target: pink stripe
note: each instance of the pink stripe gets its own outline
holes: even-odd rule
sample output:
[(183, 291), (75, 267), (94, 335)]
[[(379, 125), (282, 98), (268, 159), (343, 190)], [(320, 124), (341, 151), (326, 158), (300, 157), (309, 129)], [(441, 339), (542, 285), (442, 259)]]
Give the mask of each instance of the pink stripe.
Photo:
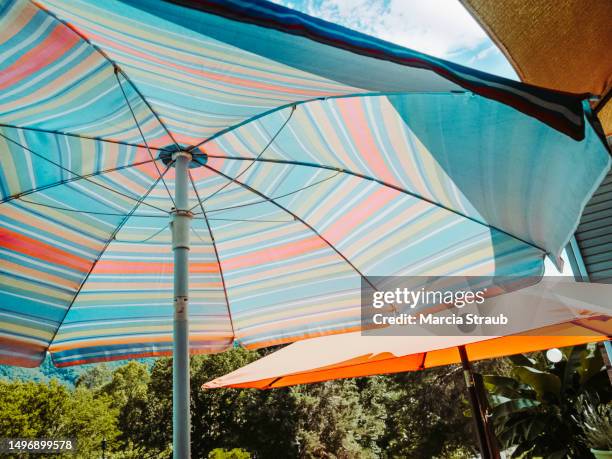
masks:
[(61, 26), (57, 26), (37, 47), (24, 54), (14, 63), (0, 74), (0, 89), (5, 89), (20, 80), (36, 72), (60, 59), (62, 55), (66, 53), (78, 43), (80, 39), (78, 36), (68, 31)]
[(146, 61), (160, 64), (166, 67), (174, 68), (193, 76), (197, 76), (201, 78), (219, 82), (225, 84), (230, 84), (242, 88), (256, 89), (269, 91), (273, 94), (277, 93), (297, 94), (309, 97), (319, 97), (336, 95), (339, 91), (327, 91), (315, 89), (311, 90), (269, 84), (251, 79), (235, 77), (222, 73), (201, 70), (197, 70), (158, 58), (152, 54), (148, 54), (138, 51), (131, 47), (123, 45), (116, 41), (107, 39), (99, 35), (91, 34), (87, 36), (93, 41), (104, 45), (111, 49), (115, 48), (124, 52), (143, 59)]
[(387, 182), (393, 183), (396, 181), (383, 158), (378, 145), (372, 135), (372, 131), (365, 115), (365, 108), (362, 100), (356, 99), (337, 100), (336, 102), (344, 120), (353, 142), (360, 155), (368, 165), (374, 176)]
[(222, 265), (223, 269), (237, 269), (245, 267), (249, 267), (288, 259), (293, 257), (324, 248), (326, 245), (320, 238), (313, 236), (298, 242), (292, 242), (259, 251), (236, 257), (222, 260)]
[(382, 208), (390, 202), (397, 196), (397, 192), (385, 188), (381, 188), (369, 196), (352, 210), (344, 214), (332, 225), (324, 232), (324, 236), (333, 243), (337, 243), (341, 241), (351, 233), (356, 228), (367, 221), (373, 214), (379, 213)]

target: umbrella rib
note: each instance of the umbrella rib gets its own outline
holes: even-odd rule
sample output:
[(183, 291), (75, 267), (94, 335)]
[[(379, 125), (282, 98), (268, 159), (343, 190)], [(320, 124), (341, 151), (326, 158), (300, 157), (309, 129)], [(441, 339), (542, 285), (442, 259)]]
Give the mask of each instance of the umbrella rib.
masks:
[[(139, 148), (146, 148), (145, 145), (117, 140), (85, 135), (54, 130), (23, 126), (19, 126), (5, 123), (0, 123), (0, 127), (16, 129), (49, 134), (71, 137), (88, 140), (97, 141)], [(150, 147), (152, 150), (167, 151), (166, 149), (157, 147)]]
[[(85, 180), (91, 183), (114, 193), (120, 195), (133, 201), (138, 202), (138, 198), (129, 195), (114, 189), (108, 186), (96, 182), (92, 180), (88, 177), (77, 173), (46, 157), (35, 152), (29, 148), (0, 132), (0, 136), (4, 138), (8, 141), (20, 147), (29, 152), (35, 156), (46, 161), (67, 172), (74, 175), (78, 178)], [(153, 205), (146, 203), (144, 204), (148, 206), (156, 209), (165, 213), (170, 213), (163, 209)]]
[[(138, 199), (136, 203), (127, 215), (122, 220), (105, 242), (102, 248), (93, 262), (89, 270), (80, 284), (65, 312), (63, 317), (58, 326), (53, 336), (49, 342), (49, 347), (52, 345), (69, 312), (94, 269), (118, 233), (129, 219), (157, 185), (160, 179), (158, 177), (150, 186), (144, 194)], [(163, 175), (170, 169), (172, 162), (167, 165)]]
[(282, 210), (292, 216), (295, 220), (299, 221), (324, 242), (334, 251), (355, 271), (367, 282), (369, 286), (375, 290), (379, 289), (341, 252), (312, 226), (303, 219), (271, 198), (257, 190), (246, 184), (227, 175), (220, 171), (205, 164), (204, 167), (220, 175), (259, 196)]
[(269, 383), (265, 386), (265, 389), (270, 389), (274, 387), (271, 387), (285, 376), (279, 376), (275, 378)]
[[(324, 178), (299, 188), (289, 192), (276, 196), (272, 197), (272, 199), (281, 199), (285, 197), (290, 196), (323, 183), (336, 177), (342, 172), (336, 170), (336, 173)], [(253, 202), (225, 207), (213, 209), (208, 211), (208, 214), (241, 208), (259, 204), (266, 202), (268, 201), (266, 199)], [(212, 218), (209, 220), (222, 220), (224, 219), (218, 218)], [(296, 220), (294, 219), (286, 222), (294, 221)], [(194, 215), (200, 215), (198, 212)]]
[[(382, 97), (398, 95), (399, 96), (406, 95), (431, 94), (431, 92), (425, 91), (412, 91), (408, 92), (404, 91), (387, 91), (383, 92), (368, 92), (343, 94), (317, 97), (299, 101), (290, 102), (252, 116), (240, 122), (223, 129), (214, 134), (195, 145), (190, 147), (189, 152), (219, 137), (237, 129), (243, 126), (259, 119), (277, 112), (289, 107), (302, 105), (318, 101), (324, 101), (336, 99), (342, 99), (370, 97)], [(465, 94), (471, 91), (458, 89), (447, 92), (443, 92), (435, 93), (438, 95), (450, 95)]]
[(160, 234), (168, 228), (170, 224), (168, 223), (163, 227), (144, 239), (137, 240), (121, 239), (123, 240), (117, 239), (115, 237), (115, 241), (121, 243), (143, 243), (147, 242), (151, 240), (155, 237)]
[(203, 201), (201, 200), (194, 180), (190, 171), (188, 171), (190, 181), (193, 188), (204, 218), (211, 240), (217, 262), (217, 263), (225, 297), (228, 315), (232, 331), (232, 342), (235, 338), (235, 332), (227, 290), (225, 279), (216, 243), (207, 215), (204, 209)]
[(257, 159), (252, 158), (218, 155), (211, 155), (208, 157), (234, 160), (255, 161), (265, 162), (279, 164), (285, 164), (317, 168), (336, 171), (380, 184), (381, 185), (395, 190), (408, 195), (455, 214), (466, 219), (484, 226), (504, 234), (530, 246), (541, 251), (543, 254), (549, 254), (548, 251), (537, 245), (507, 231), (451, 208), (419, 194), (368, 175), (353, 171), (344, 168), (314, 163), (290, 160), (261, 158)]
[[(19, 201), (38, 206), (59, 210), (69, 212), (91, 215), (118, 216), (125, 217), (129, 214), (114, 212), (88, 211), (73, 209), (66, 207), (59, 206), (31, 201), (20, 196)], [(137, 215), (138, 217), (153, 218), (160, 218), (163, 216), (157, 215)]]
[(172, 134), (161, 119), (157, 113), (152, 107), (141, 92), (124, 71), (120, 68), (118, 64), (99, 47), (95, 44), (79, 30), (71, 24), (63, 20), (50, 10), (39, 5), (36, 1), (32, 0), (32, 3), (62, 25), (66, 27), (84, 41), (103, 57), (108, 62), (113, 66), (114, 71), (122, 74), (127, 81), (143, 101), (176, 146), (176, 147), (180, 149), (179, 145)]
[[(149, 110), (153, 115), (172, 141), (179, 152), (182, 148), (181, 147), (171, 132), (158, 114), (153, 108), (148, 101), (144, 96), (140, 90), (124, 71), (120, 68), (116, 62), (106, 56), (106, 54), (102, 53), (113, 65), (116, 73), (121, 73), (126, 80), (138, 95)], [(94, 48), (98, 49), (97, 47), (90, 42), (90, 43)]]
[[(291, 119), (296, 109), (296, 105), (291, 105), (292, 108), (290, 113), (286, 120), (285, 120), (274, 135), (270, 139), (261, 151), (257, 156), (256, 159), (259, 159), (273, 143), (287, 125)], [(202, 200), (200, 204), (204, 203), (216, 195), (229, 186), (233, 182), (228, 182)], [(248, 171), (255, 163), (255, 161), (253, 161), (244, 169), (237, 174), (235, 178), (238, 179)], [(199, 206), (197, 204), (189, 210), (192, 210)]]
[(215, 217), (208, 219), (211, 221), (229, 221), (233, 222), (254, 223), (290, 223), (295, 221), (294, 219), (288, 220), (276, 220), (254, 219), (241, 219), (219, 218), (213, 218)]
[(0, 204), (2, 204), (40, 191), (44, 191), (52, 188), (84, 179), (129, 168), (149, 163), (152, 161), (150, 160), (140, 162), (108, 169), (99, 171), (81, 176), (77, 176), (40, 187), (10, 195), (0, 200)]
[(424, 351), (423, 354), (421, 361), (419, 365), (418, 370), (422, 370), (425, 369), (425, 363), (427, 355), (427, 351)]
[[(115, 76), (124, 98), (143, 141), (146, 147), (146, 149), (151, 159), (154, 160), (154, 157), (150, 149), (140, 125), (127, 95), (119, 77), (118, 70), (115, 66)], [(164, 179), (158, 166), (157, 163), (154, 162), (155, 167), (172, 203), (174, 208), (176, 208), (176, 204), (167, 184)]]

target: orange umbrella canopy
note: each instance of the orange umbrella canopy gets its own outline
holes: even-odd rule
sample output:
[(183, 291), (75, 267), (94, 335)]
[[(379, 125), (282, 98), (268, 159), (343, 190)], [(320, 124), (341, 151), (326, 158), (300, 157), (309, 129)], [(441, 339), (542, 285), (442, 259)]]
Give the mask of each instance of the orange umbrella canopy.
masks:
[(592, 0), (585, 2), (578, 0), (507, 0), (500, 2), (485, 0), (461, 0), (464, 5), (480, 23), (508, 58), (522, 81), (541, 86), (574, 93), (589, 93), (599, 97), (601, 101), (595, 106), (607, 137), (612, 135), (612, 104), (609, 97), (612, 86), (612, 60), (609, 55), (612, 38), (612, 6), (609, 0)]
[[(612, 294), (612, 285), (578, 283), (568, 280), (559, 283), (559, 288), (550, 295), (549, 301), (541, 302), (539, 306), (540, 311), (531, 328), (512, 330), (514, 334), (507, 336), (435, 336), (423, 329), (423, 336), (365, 336), (361, 333), (347, 333), (305, 340), (297, 342), (233, 372), (207, 383), (202, 387), (207, 389), (226, 387), (267, 389), (344, 378), (411, 371), (462, 362), (457, 348), (464, 345), (469, 360), (476, 360), (607, 340), (612, 333), (612, 306), (608, 305)], [(518, 292), (494, 298), (487, 302), (491, 308), (502, 299), (507, 302), (511, 298), (529, 298), (529, 288)], [(525, 301), (521, 306), (526, 312), (533, 305)]]

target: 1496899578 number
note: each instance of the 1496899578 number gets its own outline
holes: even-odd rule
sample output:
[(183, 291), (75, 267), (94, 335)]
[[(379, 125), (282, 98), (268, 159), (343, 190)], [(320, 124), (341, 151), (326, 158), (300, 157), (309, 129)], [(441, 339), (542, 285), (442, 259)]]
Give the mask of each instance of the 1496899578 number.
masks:
[(68, 438), (57, 439), (45, 438), (0, 438), (0, 454), (15, 453), (21, 453), (19, 452), (34, 454), (72, 453), (76, 452), (76, 439)]

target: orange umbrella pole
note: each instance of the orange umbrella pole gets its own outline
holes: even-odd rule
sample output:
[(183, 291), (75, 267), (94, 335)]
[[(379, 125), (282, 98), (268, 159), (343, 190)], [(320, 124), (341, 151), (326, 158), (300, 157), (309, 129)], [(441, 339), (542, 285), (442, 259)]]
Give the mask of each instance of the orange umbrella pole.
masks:
[[(472, 369), (471, 364), (467, 356), (465, 346), (459, 346), (458, 348), (461, 360), (466, 384), (468, 391), (470, 402), (476, 429), (476, 432), (482, 457), (486, 459), (499, 459), (500, 455), (497, 449), (493, 435), (488, 422), (484, 405), (486, 398), (482, 390), (483, 388), (482, 384), (477, 385)], [(479, 388), (481, 393), (479, 395)]]

